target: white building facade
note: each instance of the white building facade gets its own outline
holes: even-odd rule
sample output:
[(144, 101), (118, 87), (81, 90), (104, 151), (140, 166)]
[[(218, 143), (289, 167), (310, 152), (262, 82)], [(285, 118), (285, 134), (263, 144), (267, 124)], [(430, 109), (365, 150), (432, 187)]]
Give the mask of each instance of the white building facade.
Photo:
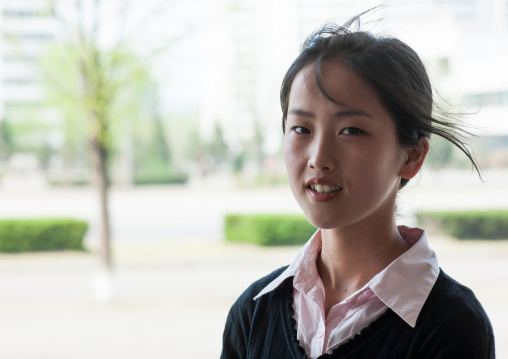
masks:
[[(238, 0), (234, 11), (226, 21), (209, 33), (207, 43), (216, 43), (219, 38), (221, 53), (211, 46), (206, 53), (213, 71), (205, 71), (204, 88), (204, 105), (202, 115), (203, 131), (210, 133), (213, 121), (220, 121), (225, 130), (225, 135), (230, 143), (236, 144), (252, 135), (256, 121), (266, 136), (265, 149), (268, 154), (279, 151), (281, 140), (281, 112), (279, 104), (279, 90), (284, 73), (298, 53), (299, 46), (312, 31), (328, 21), (343, 22), (352, 16), (380, 4), (372, 1), (328, 0), (305, 0), (259, 1)], [(364, 27), (373, 31), (398, 37), (405, 41), (421, 55), (430, 73), (433, 83), (441, 95), (451, 103), (460, 105), (463, 112), (480, 112), (472, 117), (482, 136), (508, 136), (508, 27), (508, 0), (390, 0), (366, 18), (373, 23), (364, 22)]]
[(38, 66), (38, 61), (47, 45), (55, 37), (55, 22), (48, 10), (47, 2), (43, 0), (18, 0), (14, 1), (1, 1), (0, 40), (0, 74), (1, 80), (0, 89), (0, 119), (30, 107), (36, 107), (41, 105), (43, 101), (43, 92), (41, 86), (40, 70)]

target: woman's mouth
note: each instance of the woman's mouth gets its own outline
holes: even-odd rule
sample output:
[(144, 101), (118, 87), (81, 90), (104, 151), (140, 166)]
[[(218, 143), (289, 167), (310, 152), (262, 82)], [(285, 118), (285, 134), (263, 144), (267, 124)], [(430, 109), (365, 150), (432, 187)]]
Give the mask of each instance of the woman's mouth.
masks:
[(321, 179), (313, 179), (309, 181), (307, 187), (307, 191), (311, 198), (315, 201), (319, 202), (323, 202), (332, 200), (338, 196), (342, 192), (343, 188), (332, 184), (328, 181)]

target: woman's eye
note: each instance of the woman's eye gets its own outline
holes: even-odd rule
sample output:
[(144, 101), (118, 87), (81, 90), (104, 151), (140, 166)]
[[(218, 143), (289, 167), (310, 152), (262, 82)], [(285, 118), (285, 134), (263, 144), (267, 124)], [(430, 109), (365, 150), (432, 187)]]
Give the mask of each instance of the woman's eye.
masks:
[(297, 133), (302, 134), (307, 134), (311, 132), (306, 128), (301, 126), (296, 126), (292, 128), (294, 129), (293, 130)]
[(364, 131), (361, 130), (361, 129), (353, 127), (346, 127), (348, 128), (344, 128), (340, 133), (342, 134), (349, 135), (354, 135), (363, 133)]

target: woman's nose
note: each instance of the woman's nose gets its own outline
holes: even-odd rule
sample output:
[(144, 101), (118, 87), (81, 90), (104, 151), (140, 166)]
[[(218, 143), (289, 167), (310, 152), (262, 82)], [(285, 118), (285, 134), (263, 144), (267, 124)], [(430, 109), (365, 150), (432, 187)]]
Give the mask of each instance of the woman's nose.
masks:
[(333, 140), (327, 137), (331, 136), (323, 135), (321, 136), (316, 136), (314, 143), (310, 146), (310, 150), (308, 164), (309, 168), (320, 171), (325, 171), (334, 169), (336, 164), (333, 147)]

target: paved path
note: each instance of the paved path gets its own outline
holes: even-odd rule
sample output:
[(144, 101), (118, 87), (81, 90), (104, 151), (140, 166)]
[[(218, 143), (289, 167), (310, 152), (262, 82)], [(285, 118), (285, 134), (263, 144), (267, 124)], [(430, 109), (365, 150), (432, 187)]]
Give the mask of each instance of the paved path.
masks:
[[(116, 243), (115, 251), (118, 297), (114, 303), (103, 305), (94, 302), (92, 286), (96, 265), (94, 253), (49, 253), (10, 255), (0, 255), (0, 334), (1, 342), (0, 359), (99, 359), (218, 358), (222, 331), (228, 309), (239, 294), (254, 280), (291, 260), (298, 248), (263, 248), (206, 241), (149, 241), (141, 242), (130, 240)], [(508, 242), (489, 243), (459, 242), (434, 237), (433, 243), (443, 269), (458, 280), (472, 288), (484, 305), (494, 325), (498, 344), (498, 358), (508, 358)], [(194, 339), (196, 335), (200, 337), (197, 344)]]

